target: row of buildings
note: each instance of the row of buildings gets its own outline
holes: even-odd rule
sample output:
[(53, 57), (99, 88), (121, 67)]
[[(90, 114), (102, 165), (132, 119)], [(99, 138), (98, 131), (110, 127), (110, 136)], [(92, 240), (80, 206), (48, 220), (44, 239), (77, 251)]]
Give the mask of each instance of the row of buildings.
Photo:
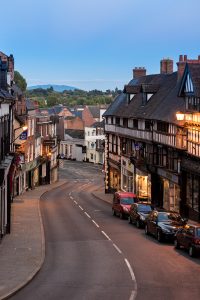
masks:
[(200, 56), (196, 59), (190, 59), (185, 55), (180, 55), (177, 65), (177, 71), (173, 71), (173, 61), (169, 59), (160, 60), (160, 74), (147, 75), (145, 68), (141, 67), (133, 69), (133, 77), (128, 84), (124, 86), (123, 92), (117, 97), (104, 114), (105, 120), (105, 192), (111, 192), (117, 190), (132, 191), (145, 199), (150, 199), (155, 206), (177, 211), (184, 216), (200, 222)]
[(106, 109), (96, 106), (86, 106), (70, 108), (60, 105), (53, 107), (44, 109), (40, 109), (37, 102), (27, 99), (25, 95), (15, 83), (14, 58), (12, 55), (8, 56), (0, 51), (0, 144), (0, 231), (0, 241), (5, 234), (10, 232), (11, 204), (14, 197), (23, 193), (27, 190), (32, 189), (39, 185), (49, 184), (58, 180), (58, 157), (63, 158), (104, 164), (104, 140), (102, 115)]

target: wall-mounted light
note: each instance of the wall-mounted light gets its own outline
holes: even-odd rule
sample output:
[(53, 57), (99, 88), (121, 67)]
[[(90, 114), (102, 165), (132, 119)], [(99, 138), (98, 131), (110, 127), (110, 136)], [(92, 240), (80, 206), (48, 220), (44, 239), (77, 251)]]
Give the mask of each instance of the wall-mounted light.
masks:
[(176, 115), (176, 119), (179, 121), (183, 121), (185, 117), (185, 114), (182, 112), (177, 112)]

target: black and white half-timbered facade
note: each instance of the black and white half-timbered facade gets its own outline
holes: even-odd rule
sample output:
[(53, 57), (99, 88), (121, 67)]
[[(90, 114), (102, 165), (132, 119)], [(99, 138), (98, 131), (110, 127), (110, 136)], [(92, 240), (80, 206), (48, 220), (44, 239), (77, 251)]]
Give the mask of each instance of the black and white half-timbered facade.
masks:
[(14, 99), (8, 91), (7, 81), (8, 69), (8, 64), (0, 58), (0, 239), (10, 230), (9, 225), (10, 227), (10, 205), (11, 201), (10, 196), (10, 183), (9, 178), (10, 174), (10, 170), (13, 158), (13, 156), (9, 154), (12, 147), (12, 137), (13, 111)]
[(182, 126), (182, 130), (187, 130), (187, 151), (183, 153), (181, 166), (182, 180), (182, 208), (183, 212), (186, 216), (195, 220), (200, 220), (200, 56), (198, 61), (194, 61), (191, 63), (187, 63), (185, 69), (182, 80), (179, 92), (179, 96), (184, 97), (185, 103), (185, 110), (181, 111), (180, 110), (179, 121)]
[[(198, 90), (196, 86), (198, 79), (193, 79), (184, 73), (185, 66), (189, 66), (188, 70), (196, 64), (200, 65), (200, 60), (188, 60), (186, 56), (181, 55), (179, 59), (177, 72), (173, 72), (173, 61), (169, 59), (162, 59), (160, 66), (161, 74), (147, 75), (145, 68), (135, 68), (133, 71), (133, 79), (125, 86), (122, 94), (117, 97), (104, 114), (106, 139), (105, 148), (105, 192), (112, 192), (116, 190), (132, 191), (140, 197), (144, 199), (149, 199), (155, 206), (182, 212), (186, 216), (198, 220), (200, 216), (200, 207), (196, 205), (196, 214), (188, 207), (192, 207), (191, 192), (195, 198), (197, 192), (191, 189), (197, 180), (195, 176), (190, 174), (187, 170), (187, 165), (192, 165), (188, 162), (190, 158), (194, 163), (198, 157), (200, 141), (197, 131), (193, 132), (193, 127), (190, 128), (177, 119), (177, 112), (184, 113), (190, 109), (190, 113), (184, 115), (188, 118), (191, 118), (191, 107), (198, 106), (197, 94), (192, 96), (191, 93), (192, 89)], [(200, 193), (200, 181), (198, 181), (198, 196), (198, 200)], [(190, 92), (191, 100), (186, 91), (186, 85)]]

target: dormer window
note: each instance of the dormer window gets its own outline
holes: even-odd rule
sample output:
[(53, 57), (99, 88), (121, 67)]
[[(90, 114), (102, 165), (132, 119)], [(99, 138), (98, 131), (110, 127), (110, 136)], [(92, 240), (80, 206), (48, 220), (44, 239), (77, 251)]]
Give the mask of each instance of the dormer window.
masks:
[(129, 104), (131, 102), (136, 94), (127, 94), (128, 102)]
[(147, 98), (147, 103), (153, 95), (153, 93), (147, 93), (146, 100)]

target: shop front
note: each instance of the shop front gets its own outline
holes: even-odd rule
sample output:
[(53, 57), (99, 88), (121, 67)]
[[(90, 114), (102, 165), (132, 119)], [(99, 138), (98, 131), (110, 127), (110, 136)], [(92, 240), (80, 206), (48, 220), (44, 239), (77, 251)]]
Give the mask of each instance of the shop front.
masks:
[(121, 159), (121, 190), (129, 192), (134, 192), (135, 188), (134, 179), (134, 173), (135, 175), (134, 169), (134, 165), (129, 161), (131, 160), (127, 158), (122, 156)]
[(151, 175), (144, 171), (140, 170), (137, 168), (136, 167), (135, 178), (135, 183), (136, 181), (135, 188), (135, 192), (138, 196), (140, 198), (144, 200), (150, 201), (151, 199)]
[(171, 173), (160, 168), (158, 168), (157, 171), (157, 173), (159, 176), (163, 185), (163, 208), (167, 210), (171, 210), (173, 211), (180, 212), (180, 193), (179, 176), (175, 174)]

